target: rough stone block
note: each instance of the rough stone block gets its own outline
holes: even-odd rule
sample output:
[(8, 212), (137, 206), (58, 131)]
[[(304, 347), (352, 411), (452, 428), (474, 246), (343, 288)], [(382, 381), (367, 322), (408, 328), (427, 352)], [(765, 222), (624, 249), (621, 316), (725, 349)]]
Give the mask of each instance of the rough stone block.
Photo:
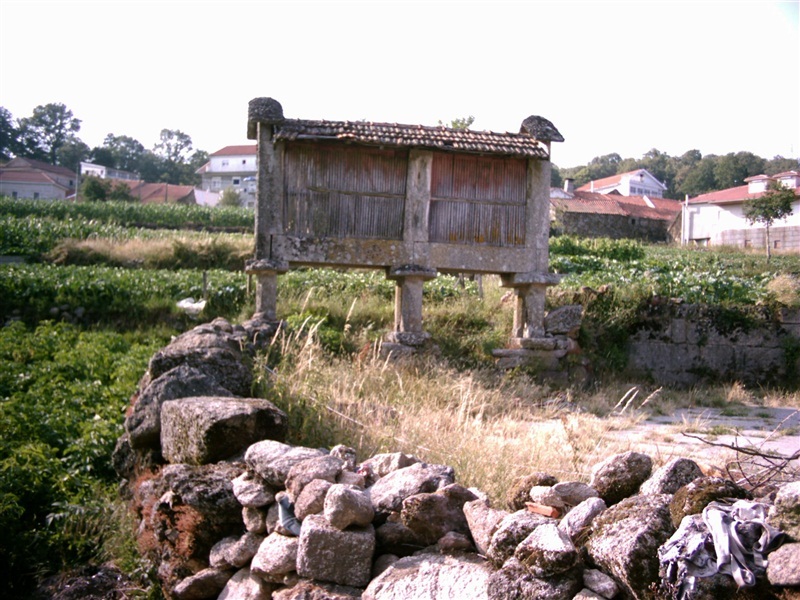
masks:
[(288, 427), (288, 416), (267, 400), (251, 398), (247, 399), (208, 397), (194, 397), (168, 401), (163, 404), (161, 414), (161, 437), (162, 453), (169, 462), (199, 465), (217, 462), (243, 452), (250, 444), (263, 439), (285, 439)]
[(299, 541), (297, 561), (297, 572), (302, 577), (356, 587), (364, 587), (369, 583), (376, 540), (374, 528), (370, 525), (362, 528), (352, 528), (342, 531), (330, 525), (322, 515), (311, 515), (304, 521)]

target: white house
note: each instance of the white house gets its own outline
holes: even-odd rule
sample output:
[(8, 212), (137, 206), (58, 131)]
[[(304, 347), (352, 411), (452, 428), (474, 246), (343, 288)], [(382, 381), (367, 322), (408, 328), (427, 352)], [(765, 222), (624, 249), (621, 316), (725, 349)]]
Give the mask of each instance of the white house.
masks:
[(201, 175), (201, 186), (204, 190), (214, 192), (221, 192), (230, 187), (239, 193), (244, 205), (251, 208), (255, 206), (256, 195), (257, 149), (257, 144), (241, 145), (227, 146), (211, 154), (208, 162), (196, 171)]
[(636, 169), (636, 170), (618, 174), (590, 182), (576, 189), (580, 192), (590, 192), (604, 194), (617, 193), (624, 196), (646, 196), (650, 198), (662, 198), (667, 187), (655, 177), (645, 169)]
[(126, 171), (89, 162), (80, 162), (80, 174), (83, 176), (92, 176), (104, 179), (119, 179), (133, 181), (138, 180), (137, 174)]
[(58, 200), (62, 200), (74, 193), (76, 176), (75, 172), (64, 167), (51, 165), (42, 161), (21, 157), (16, 157), (0, 168), (0, 195), (16, 198), (24, 198)]
[(770, 243), (774, 249), (800, 249), (800, 172), (792, 170), (771, 176), (762, 175), (746, 178), (745, 185), (700, 195), (687, 200), (684, 207), (684, 241), (699, 245), (729, 245), (743, 247), (763, 247), (766, 242), (766, 234), (764, 226), (760, 224), (750, 224), (744, 216), (744, 203), (748, 200), (760, 197), (768, 190), (770, 183), (775, 182), (794, 190), (797, 199), (793, 204), (793, 214), (778, 222), (774, 223), (770, 229)]

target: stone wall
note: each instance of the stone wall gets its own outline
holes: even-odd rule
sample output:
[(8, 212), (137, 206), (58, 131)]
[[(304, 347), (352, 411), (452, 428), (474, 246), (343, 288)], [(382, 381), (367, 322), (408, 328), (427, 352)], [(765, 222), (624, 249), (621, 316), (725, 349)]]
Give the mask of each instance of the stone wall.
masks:
[(800, 342), (800, 310), (785, 310), (773, 315), (764, 310), (759, 314), (745, 316), (715, 306), (674, 304), (667, 302), (650, 307), (631, 334), (628, 347), (628, 369), (633, 376), (648, 377), (661, 384), (673, 386), (689, 386), (710, 381), (737, 381), (752, 385), (783, 385), (797, 383)]
[[(154, 562), (164, 594), (172, 600), (395, 600), (461, 598), (476, 600), (621, 598), (651, 600), (656, 589), (671, 599), (681, 583), (681, 561), (689, 560), (676, 536), (688, 525), (706, 536), (699, 514), (708, 503), (723, 498), (753, 498), (752, 492), (719, 477), (707, 477), (692, 460), (676, 458), (655, 470), (650, 456), (632, 451), (610, 457), (593, 467), (590, 482), (560, 481), (546, 473), (532, 473), (518, 479), (507, 493), (504, 506), (493, 506), (483, 491), (458, 484), (455, 469), (397, 452), (363, 458), (346, 446), (321, 449), (286, 445), (287, 415), (266, 400), (248, 397), (252, 384), (249, 360), (275, 333), (275, 323), (257, 319), (235, 326), (219, 318), (182, 335), (154, 355), (134, 397), (113, 460), (138, 523), (136, 533), (140, 550)], [(772, 598), (800, 586), (796, 565), (800, 559), (800, 482), (787, 480), (762, 492), (752, 507), (790, 541), (772, 554), (769, 569), (755, 568), (753, 597)], [(713, 570), (689, 596), (695, 600), (731, 599), (738, 592), (732, 576)], [(773, 533), (763, 522), (747, 519), (747, 524)]]
[(627, 238), (645, 240), (651, 242), (664, 242), (672, 240), (669, 230), (670, 222), (652, 219), (636, 218), (623, 215), (609, 215), (576, 213), (557, 211), (557, 228), (564, 234), (591, 237), (606, 237), (614, 239), (620, 239)]

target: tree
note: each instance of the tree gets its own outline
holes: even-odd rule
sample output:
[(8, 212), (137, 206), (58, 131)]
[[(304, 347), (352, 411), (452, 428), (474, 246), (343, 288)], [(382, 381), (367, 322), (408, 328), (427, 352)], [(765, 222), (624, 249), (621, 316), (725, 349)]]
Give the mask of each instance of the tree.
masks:
[(227, 187), (222, 193), (220, 197), (219, 206), (234, 207), (238, 207), (242, 205), (242, 200), (240, 195), (238, 191), (231, 187)]
[(91, 153), (89, 146), (75, 136), (70, 136), (61, 147), (57, 150), (57, 164), (73, 171), (77, 170), (81, 162), (90, 157)]
[(784, 219), (793, 214), (792, 205), (796, 198), (794, 189), (784, 187), (775, 182), (762, 196), (745, 201), (743, 208), (744, 216), (750, 224), (760, 223), (765, 226), (766, 242), (767, 262), (771, 257), (770, 228), (775, 221)]
[(766, 162), (764, 173), (768, 175), (774, 175), (778, 173), (800, 169), (800, 163), (799, 159), (785, 158), (779, 155)]
[[(163, 170), (160, 179), (171, 184), (194, 184), (196, 179), (192, 164), (192, 141), (190, 136), (178, 130), (162, 129), (160, 136), (160, 142), (154, 146), (154, 152), (162, 161)], [(207, 160), (207, 153), (203, 159)]]
[(46, 105), (35, 107), (31, 117), (20, 119), (19, 128), (20, 153), (31, 158), (45, 160), (54, 165), (57, 164), (57, 155), (58, 151), (72, 135), (77, 133), (80, 129), (81, 120), (74, 117), (72, 112), (63, 103), (51, 103)]
[(445, 125), (441, 120), (438, 121), (438, 125), (448, 127), (452, 129), (463, 130), (468, 130), (470, 126), (474, 123), (475, 117), (471, 115), (467, 117), (456, 118), (450, 121), (449, 125)]
[(9, 160), (16, 152), (18, 144), (18, 131), (14, 124), (12, 114), (5, 107), (0, 107), (0, 160)]
[[(100, 159), (107, 162), (100, 162), (99, 164), (131, 172), (139, 172), (141, 159), (146, 150), (142, 144), (137, 140), (129, 136), (123, 135), (118, 136), (108, 133), (105, 138), (102, 146), (93, 151)], [(108, 160), (112, 164), (107, 164)]]
[(112, 185), (110, 180), (104, 179), (94, 176), (86, 176), (83, 180), (80, 186), (80, 191), (79, 196), (81, 200), (92, 202), (104, 202), (108, 200)]

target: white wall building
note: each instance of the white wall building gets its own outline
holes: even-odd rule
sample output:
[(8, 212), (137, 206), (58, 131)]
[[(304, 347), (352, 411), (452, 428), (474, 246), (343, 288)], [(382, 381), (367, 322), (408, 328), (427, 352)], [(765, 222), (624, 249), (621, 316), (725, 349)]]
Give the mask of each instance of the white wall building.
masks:
[(762, 175), (747, 178), (745, 185), (700, 195), (687, 201), (684, 208), (684, 241), (698, 245), (726, 245), (763, 248), (766, 241), (766, 231), (762, 224), (749, 224), (744, 215), (744, 202), (759, 197), (768, 191), (770, 183), (775, 182), (794, 190), (797, 198), (793, 205), (793, 214), (780, 221), (774, 223), (770, 229), (770, 243), (774, 249), (800, 249), (800, 171), (789, 171), (772, 176)]
[(240, 194), (243, 205), (251, 208), (255, 207), (256, 195), (257, 151), (257, 144), (228, 146), (211, 154), (208, 162), (196, 172), (201, 175), (201, 188), (207, 191), (222, 193), (225, 189), (232, 188)]
[(592, 181), (578, 188), (577, 191), (598, 193), (605, 194), (616, 193), (626, 196), (646, 196), (652, 198), (662, 198), (667, 187), (644, 168), (631, 171)]

